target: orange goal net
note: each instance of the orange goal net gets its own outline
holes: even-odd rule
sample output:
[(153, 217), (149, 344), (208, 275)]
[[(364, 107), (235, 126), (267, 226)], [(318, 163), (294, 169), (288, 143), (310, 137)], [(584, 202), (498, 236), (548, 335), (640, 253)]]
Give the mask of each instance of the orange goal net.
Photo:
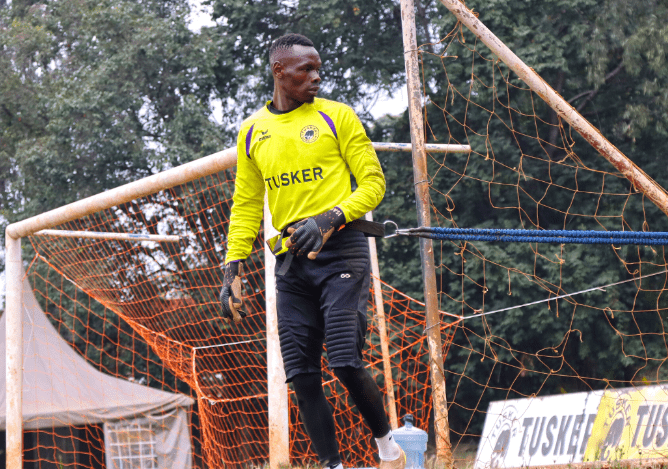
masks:
[[(227, 325), (219, 316), (218, 294), (222, 279), (222, 266), (234, 176), (227, 171), (57, 227), (66, 230), (180, 235), (179, 244), (34, 236), (29, 239), (35, 255), (27, 274), (42, 308), (65, 341), (94, 368), (112, 376), (171, 393), (181, 393), (194, 399), (187, 409), (194, 467), (260, 467), (268, 461), (267, 357), (262, 238), (258, 239), (246, 265), (245, 283), (249, 317), (238, 325)], [(428, 360), (422, 304), (384, 284), (382, 294), (386, 316), (398, 416), (414, 415), (416, 426), (427, 429), (431, 411)], [(363, 468), (375, 465), (373, 439), (339, 383), (327, 369), (323, 357), (325, 392), (334, 409), (345, 463)], [(37, 461), (50, 451), (63, 461), (80, 464), (102, 454), (102, 426), (92, 418), (89, 426), (83, 422), (78, 428), (77, 444), (93, 449), (67, 452), (44, 446), (43, 439), (26, 438), (26, 461)], [(299, 418), (295, 400), (290, 399), (290, 459), (294, 465), (306, 465), (316, 460)], [(370, 370), (383, 388), (381, 351), (376, 320), (370, 320), (366, 358)], [(158, 467), (160, 455), (146, 448), (146, 454), (133, 455), (146, 465), (129, 467)], [(374, 316), (373, 293), (369, 304), (370, 318)], [(24, 373), (33, 376), (43, 371), (26, 369)], [(449, 336), (448, 325), (443, 326), (444, 335)], [(135, 416), (118, 421), (134, 422)], [(54, 435), (62, 430), (51, 429)]]

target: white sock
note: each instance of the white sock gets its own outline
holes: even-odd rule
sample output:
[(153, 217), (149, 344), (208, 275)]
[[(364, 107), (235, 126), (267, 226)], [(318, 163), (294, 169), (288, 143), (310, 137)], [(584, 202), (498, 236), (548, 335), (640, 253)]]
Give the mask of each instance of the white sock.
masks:
[(379, 456), (381, 460), (387, 461), (391, 461), (395, 460), (401, 456), (401, 448), (398, 444), (393, 437), (391, 430), (388, 434), (383, 437), (379, 438), (375, 438), (379, 451)]
[(322, 469), (344, 469), (342, 463), (340, 463), (335, 466), (326, 466)]

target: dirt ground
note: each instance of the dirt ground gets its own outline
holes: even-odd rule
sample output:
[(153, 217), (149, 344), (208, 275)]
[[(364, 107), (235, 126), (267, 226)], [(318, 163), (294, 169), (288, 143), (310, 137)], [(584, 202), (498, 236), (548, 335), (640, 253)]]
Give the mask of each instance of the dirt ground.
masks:
[[(474, 443), (458, 443), (453, 449), (454, 465), (454, 469), (472, 469), (474, 465), (477, 449), (477, 445)], [(425, 463), (424, 465), (425, 469), (442, 469), (436, 464), (435, 455), (432, 448), (429, 448), (425, 455)]]

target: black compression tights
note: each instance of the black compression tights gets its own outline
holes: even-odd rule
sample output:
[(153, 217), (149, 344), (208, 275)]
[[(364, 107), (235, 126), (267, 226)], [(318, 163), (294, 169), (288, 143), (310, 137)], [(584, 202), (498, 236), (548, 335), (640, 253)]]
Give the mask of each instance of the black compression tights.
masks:
[[(324, 466), (333, 466), (341, 462), (338, 448), (332, 411), (322, 389), (321, 375), (317, 373), (295, 375), (292, 381), (297, 399), (302, 421), (319, 457), (320, 463)], [(366, 423), (370, 428), (375, 438), (379, 438), (391, 431), (384, 408), (382, 396), (374, 380), (364, 368), (342, 367), (334, 370), (337, 377), (346, 388)]]

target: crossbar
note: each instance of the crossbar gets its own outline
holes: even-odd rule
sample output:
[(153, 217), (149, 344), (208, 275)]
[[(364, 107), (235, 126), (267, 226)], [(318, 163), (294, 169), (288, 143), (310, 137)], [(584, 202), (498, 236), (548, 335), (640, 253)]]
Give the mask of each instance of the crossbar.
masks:
[[(425, 150), (428, 152), (462, 153), (469, 153), (471, 149), (470, 145), (448, 144), (424, 144)], [(373, 143), (375, 151), (402, 152), (412, 152), (412, 144), (408, 143), (375, 142)]]
[(49, 228), (143, 197), (228, 169), (236, 164), (236, 148), (229, 148), (222, 151), (159, 173), (115, 188), (55, 209), (10, 225), (6, 229), (6, 233), (13, 238), (26, 237), (38, 231)]

